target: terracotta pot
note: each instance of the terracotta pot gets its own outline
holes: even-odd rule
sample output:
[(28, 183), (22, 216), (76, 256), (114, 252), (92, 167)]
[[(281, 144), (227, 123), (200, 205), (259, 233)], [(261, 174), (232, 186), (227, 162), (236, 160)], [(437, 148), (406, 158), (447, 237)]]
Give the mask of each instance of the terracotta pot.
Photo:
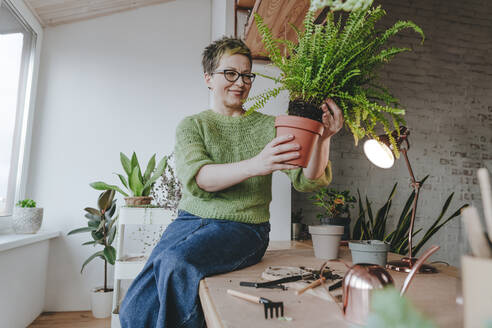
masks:
[(275, 123), (276, 131), (276, 136), (293, 135), (294, 139), (288, 143), (296, 143), (300, 145), (300, 157), (294, 160), (286, 162), (287, 163), (303, 167), (307, 167), (310, 158), (315, 145), (320, 136), (323, 134), (324, 128), (323, 124), (317, 121), (301, 117), (288, 115), (281, 115), (276, 117)]
[(126, 205), (131, 206), (148, 205), (152, 202), (151, 201), (153, 198), (149, 196), (138, 196), (136, 197), (125, 197), (124, 200), (125, 198)]

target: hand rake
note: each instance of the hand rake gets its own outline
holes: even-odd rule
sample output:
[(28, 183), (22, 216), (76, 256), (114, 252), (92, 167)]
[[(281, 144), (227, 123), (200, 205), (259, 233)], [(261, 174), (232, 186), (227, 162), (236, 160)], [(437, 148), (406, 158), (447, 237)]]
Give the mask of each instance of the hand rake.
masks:
[(254, 303), (263, 304), (264, 308), (265, 319), (269, 318), (268, 317), (268, 311), (270, 314), (270, 318), (273, 318), (273, 312), (275, 309), (275, 317), (279, 317), (279, 310), (282, 318), (284, 315), (284, 309), (283, 302), (274, 302), (270, 300), (265, 298), (252, 295), (229, 289), (228, 288), (227, 293), (234, 296)]

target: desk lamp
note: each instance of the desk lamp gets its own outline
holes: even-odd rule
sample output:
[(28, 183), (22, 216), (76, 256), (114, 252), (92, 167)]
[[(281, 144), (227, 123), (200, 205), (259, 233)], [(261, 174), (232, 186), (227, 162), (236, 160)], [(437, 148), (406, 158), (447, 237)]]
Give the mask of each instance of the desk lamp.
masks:
[[(412, 206), (412, 214), (409, 228), (408, 243), (409, 244), (408, 257), (404, 257), (400, 260), (396, 261), (391, 261), (385, 266), (389, 269), (401, 272), (410, 272), (415, 263), (418, 259), (412, 256), (412, 239), (414, 223), (419, 195), (419, 192), (421, 187), (420, 183), (416, 181), (412, 168), (408, 159), (407, 152), (410, 147), (408, 139), (410, 132), (406, 127), (400, 125), (399, 136), (397, 131), (393, 131), (391, 135), (393, 136), (396, 142), (399, 152), (403, 154), (411, 179), (415, 194)], [(367, 158), (375, 165), (382, 168), (391, 168), (395, 160), (392, 150), (393, 148), (387, 135), (379, 135), (379, 141), (373, 139), (367, 140), (364, 145), (364, 152)], [(433, 266), (424, 264), (419, 270), (420, 273), (437, 273), (437, 271)]]

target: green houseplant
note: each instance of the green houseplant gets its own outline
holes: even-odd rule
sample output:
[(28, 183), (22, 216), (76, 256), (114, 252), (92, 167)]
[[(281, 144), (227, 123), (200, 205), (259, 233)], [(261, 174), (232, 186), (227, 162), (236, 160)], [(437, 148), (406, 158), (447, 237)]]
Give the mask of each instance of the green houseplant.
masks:
[(357, 200), (351, 195), (349, 190), (339, 191), (332, 188), (324, 187), (319, 189), (310, 199), (313, 200), (313, 204), (323, 209), (323, 212), (317, 214), (317, 218), (319, 219), (321, 224), (338, 225), (344, 227), (344, 235), (342, 236), (342, 240), (348, 240), (350, 237), (350, 231), (349, 227), (351, 219), (349, 209), (354, 208), (354, 204)]
[(14, 208), (12, 219), (12, 227), (15, 233), (20, 234), (33, 234), (39, 231), (42, 223), (43, 217), (43, 208), (36, 207), (36, 202), (31, 199), (24, 199), (17, 202)]
[(113, 289), (107, 287), (107, 267), (108, 261), (111, 265), (115, 265), (116, 255), (116, 249), (112, 246), (116, 233), (116, 222), (119, 216), (115, 215), (116, 209), (116, 199), (114, 199), (115, 190), (107, 190), (99, 195), (97, 204), (98, 209), (90, 207), (85, 207), (87, 222), (87, 226), (70, 231), (67, 235), (79, 233), (90, 232), (93, 240), (84, 243), (81, 245), (100, 245), (105, 248), (96, 252), (86, 259), (82, 266), (80, 273), (82, 273), (87, 264), (96, 258), (101, 258), (104, 262), (104, 286), (93, 288), (91, 293), (92, 311), (95, 318), (104, 318), (111, 315), (112, 297)]
[(156, 181), (164, 172), (166, 168), (168, 159), (165, 155), (156, 166), (156, 153), (152, 156), (147, 165), (145, 172), (144, 171), (143, 175), (135, 152), (134, 151), (130, 160), (127, 156), (121, 152), (120, 155), (120, 160), (127, 177), (119, 173), (115, 173), (119, 178), (121, 182), (131, 195), (131, 197), (119, 187), (115, 185), (110, 185), (101, 181), (91, 183), (90, 186), (97, 190), (113, 190), (118, 192), (125, 196), (126, 205), (146, 205), (150, 204), (152, 197), (149, 196), (152, 188)]
[(309, 225), (309, 232), (312, 236), (314, 251), (316, 257), (329, 260), (338, 258), (338, 252), (340, 241), (343, 237), (348, 238), (349, 231), (348, 224), (349, 209), (355, 201), (354, 197), (350, 196), (349, 191), (344, 191), (340, 192), (332, 188), (322, 187), (310, 198), (314, 200), (313, 204), (323, 208), (324, 212), (317, 215), (321, 222), (328, 224), (314, 225)]
[[(279, 68), (281, 76), (275, 77), (257, 74), (273, 80), (279, 85), (247, 100), (253, 103), (246, 113), (261, 109), (270, 98), (275, 97), (283, 90), (288, 91), (290, 100), (288, 114), (321, 122), (322, 112), (319, 108), (325, 99), (332, 98), (343, 110), (345, 124), (353, 134), (356, 143), (366, 135), (378, 139), (374, 129), (380, 125), (389, 136), (394, 148), (395, 155), (399, 156), (395, 141), (391, 134), (393, 125), (397, 130), (399, 125), (404, 123), (404, 109), (400, 107), (398, 99), (391, 95), (388, 89), (377, 82), (377, 70), (399, 53), (410, 50), (409, 48), (385, 47), (389, 39), (403, 29), (409, 28), (421, 35), (423, 43), (424, 37), (423, 30), (411, 21), (397, 21), (391, 28), (384, 30), (376, 29), (375, 25), (386, 13), (380, 6), (370, 7), (371, 1), (362, 1), (360, 5), (347, 6), (352, 10), (345, 19), (343, 12), (336, 17), (332, 9), (327, 15), (325, 25), (314, 24), (314, 8), (308, 11), (303, 22), (304, 31), (300, 31), (294, 25), (297, 35), (297, 42), (274, 38), (270, 29), (259, 15), (255, 14), (256, 24), (266, 51), (273, 65)], [(336, 1), (324, 1), (334, 5), (334, 9), (343, 9), (343, 3)], [(279, 116), (276, 123), (277, 129), (285, 124), (286, 117)], [(304, 128), (313, 123), (302, 119), (298, 124)]]
[[(393, 231), (386, 233), (386, 225), (391, 207), (393, 198), (396, 192), (397, 183), (395, 183), (385, 203), (374, 213), (371, 203), (367, 197), (365, 199), (365, 207), (359, 192), (358, 191), (359, 205), (359, 215), (352, 232), (352, 238), (355, 240), (380, 240), (390, 244), (390, 251), (399, 254), (404, 255), (408, 253), (408, 233), (413, 209), (411, 205), (415, 196), (415, 190), (411, 193), (398, 217), (399, 217), (396, 227)], [(462, 209), (469, 205), (467, 204), (462, 205), (453, 213), (445, 218), (446, 213), (455, 193), (451, 193), (445, 201), (439, 214), (436, 219), (432, 224), (425, 232), (419, 242), (412, 247), (414, 257), (428, 240), (446, 224), (459, 215)], [(413, 233), (413, 237), (421, 233), (423, 229), (419, 228)], [(423, 185), (429, 176), (427, 174), (419, 183)]]

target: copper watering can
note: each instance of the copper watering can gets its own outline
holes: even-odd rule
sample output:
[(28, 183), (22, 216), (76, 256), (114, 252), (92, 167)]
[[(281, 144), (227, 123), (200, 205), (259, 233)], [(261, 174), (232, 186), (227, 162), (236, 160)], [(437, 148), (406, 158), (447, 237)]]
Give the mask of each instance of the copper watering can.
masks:
[[(343, 312), (347, 320), (357, 324), (363, 325), (365, 324), (370, 311), (371, 296), (373, 291), (389, 285), (394, 285), (393, 279), (387, 270), (381, 266), (373, 264), (366, 264), (360, 263), (351, 267), (344, 276), (343, 283)], [(403, 296), (407, 290), (414, 276), (420, 267), (427, 259), (430, 256), (440, 248), (439, 246), (431, 246), (414, 265), (411, 272), (407, 275), (399, 296)]]

